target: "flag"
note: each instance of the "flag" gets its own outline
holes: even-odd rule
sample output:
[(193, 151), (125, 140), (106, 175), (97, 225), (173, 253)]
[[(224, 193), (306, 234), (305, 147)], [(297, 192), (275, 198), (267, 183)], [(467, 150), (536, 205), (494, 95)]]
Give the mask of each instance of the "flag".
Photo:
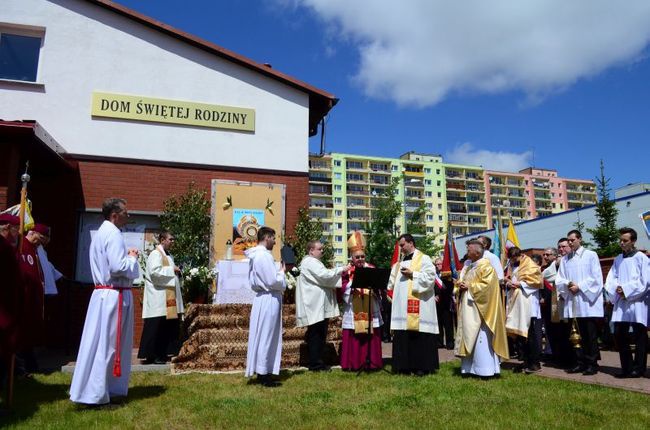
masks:
[(458, 271), (460, 270), (461, 266), (455, 246), (452, 234), (451, 228), (448, 226), (447, 232), (445, 240), (442, 267), (442, 276), (451, 276), (452, 279), (458, 279)]
[(520, 248), (519, 240), (518, 239), (514, 226), (514, 224), (511, 217), (509, 217), (509, 222), (507, 235), (505, 245), (506, 249), (509, 249), (516, 246), (516, 247)]
[[(30, 200), (27, 200), (27, 203), (25, 207), (24, 230), (26, 232), (33, 228), (35, 224), (35, 222), (31, 213), (31, 208), (32, 204)], [(5, 213), (13, 215), (19, 217), (20, 211), (20, 204), (18, 204), (8, 208), (0, 213)]]
[[(393, 254), (391, 260), (391, 268), (398, 262), (400, 258), (400, 254), (399, 241), (396, 241), (394, 248)], [(393, 291), (391, 290), (392, 291), (387, 291), (388, 298), (392, 300), (393, 295)]]
[(643, 225), (647, 235), (650, 236), (650, 210), (639, 215), (642, 220)]
[(494, 235), (491, 252), (495, 255), (500, 259), (502, 255), (502, 250), (501, 229), (499, 223), (499, 216), (494, 224)]

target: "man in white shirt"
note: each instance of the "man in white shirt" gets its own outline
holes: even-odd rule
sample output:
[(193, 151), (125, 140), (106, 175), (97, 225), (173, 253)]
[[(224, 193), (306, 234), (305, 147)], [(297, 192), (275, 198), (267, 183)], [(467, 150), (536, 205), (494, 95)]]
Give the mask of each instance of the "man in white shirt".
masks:
[(341, 288), (341, 277), (346, 268), (342, 267), (327, 269), (321, 261), (323, 253), (323, 244), (319, 241), (310, 241), (307, 246), (307, 254), (299, 264), (300, 274), (297, 281), (296, 294), (296, 327), (302, 327), (307, 326), (306, 341), (309, 352), (309, 371), (327, 371), (331, 369), (323, 362), (323, 354), (325, 346), (329, 319), (340, 315), (335, 293), (335, 288)]
[(581, 244), (581, 232), (577, 230), (571, 230), (567, 236), (571, 252), (562, 259), (555, 281), (558, 292), (565, 300), (564, 317), (568, 319), (576, 318), (581, 338), (581, 348), (574, 348), (576, 362), (575, 366), (567, 370), (567, 373), (577, 373), (581, 372), (585, 375), (595, 375), (598, 371), (598, 362), (599, 356), (597, 323), (604, 315), (602, 290), (603, 286), (603, 280), (601, 268), (598, 256), (595, 252), (585, 249)]
[(273, 380), (271, 375), (278, 375), (280, 370), (282, 343), (282, 296), (286, 287), (285, 268), (283, 263), (278, 269), (271, 253), (275, 243), (275, 231), (268, 227), (261, 227), (257, 235), (258, 245), (246, 251), (246, 255), (250, 260), (249, 278), (252, 290), (256, 293), (252, 306), (250, 319), (247, 358), (245, 376), (249, 377), (256, 373), (259, 382), (266, 387), (276, 387), (280, 385), (278, 381)]
[[(647, 338), (648, 304), (647, 298), (650, 284), (650, 261), (647, 256), (635, 248), (637, 234), (634, 229), (625, 227), (619, 230), (620, 236), (619, 244), (623, 252), (616, 257), (608, 274), (605, 286), (614, 307), (612, 317), (615, 327), (615, 335), (620, 357), (622, 372), (616, 376), (620, 378), (636, 378), (643, 377), (646, 371), (647, 363)], [(631, 327), (633, 331), (635, 349), (634, 360), (630, 349), (629, 332)]]
[(130, 376), (133, 333), (133, 303), (131, 289), (133, 280), (139, 277), (138, 250), (134, 248), (127, 249), (120, 228), (128, 223), (128, 213), (125, 199), (109, 198), (103, 203), (102, 212), (105, 220), (92, 239), (89, 252), (91, 272), (95, 286), (89, 304), (70, 390), (70, 398), (73, 402), (91, 405), (104, 405), (109, 403), (112, 396), (127, 396)]

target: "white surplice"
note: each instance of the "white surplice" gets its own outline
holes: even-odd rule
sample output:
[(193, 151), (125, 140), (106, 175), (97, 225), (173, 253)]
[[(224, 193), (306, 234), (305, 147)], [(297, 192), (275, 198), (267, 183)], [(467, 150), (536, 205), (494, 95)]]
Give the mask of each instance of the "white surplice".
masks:
[(58, 290), (56, 285), (56, 281), (63, 277), (62, 273), (57, 270), (52, 264), (49, 260), (47, 253), (43, 246), (39, 246), (37, 249), (38, 256), (43, 275), (44, 289), (44, 295), (58, 295)]
[(296, 327), (302, 327), (315, 324), (327, 318), (332, 318), (340, 315), (335, 293), (335, 289), (341, 287), (341, 275), (345, 268), (341, 267), (331, 269), (327, 269), (321, 261), (308, 255), (302, 259), (299, 266), (300, 274), (297, 281), (296, 294)]
[(250, 318), (247, 356), (245, 376), (275, 374), (279, 374), (281, 361), (282, 339), (282, 294), (286, 287), (286, 280), (284, 272), (277, 267), (270, 251), (264, 245), (259, 245), (246, 251), (246, 255), (250, 260), (250, 267), (249, 278), (251, 286), (256, 295), (253, 301)]
[(410, 269), (412, 262), (418, 258), (418, 254), (422, 254), (420, 271), (414, 271), (412, 281), (412, 293), (416, 293), (419, 300), (419, 332), (435, 334), (439, 333), (434, 287), (437, 276), (435, 268), (429, 256), (416, 249), (411, 260), (394, 263), (388, 285), (388, 290), (393, 292), (390, 330), (407, 330), (407, 323), (408, 285), (410, 280), (399, 272), (402, 266)]
[[(182, 314), (184, 310), (180, 280), (174, 271), (175, 265), (173, 258), (165, 252), (164, 248), (160, 245), (150, 253), (146, 263), (147, 273), (145, 280), (143, 303), (142, 318), (147, 318), (162, 317), (167, 315), (167, 299), (166, 290), (173, 288), (176, 293), (177, 313)], [(168, 258), (168, 265), (163, 265), (163, 257)]]
[[(88, 404), (103, 404), (109, 402), (111, 396), (123, 396), (127, 394), (130, 374), (133, 336), (133, 301), (130, 289), (123, 291), (121, 346), (121, 377), (113, 377), (113, 368), (116, 345), (119, 292), (112, 289), (95, 289), (92, 294), (88, 308), (70, 391), (70, 399), (74, 402)], [(115, 225), (105, 220), (94, 236), (90, 246), (90, 266), (95, 286), (108, 285), (116, 287), (131, 288), (133, 280), (139, 277), (139, 269), (137, 259), (127, 254), (127, 249), (121, 232)]]
[[(559, 294), (565, 299), (564, 312), (563, 318), (603, 317), (603, 278), (599, 258), (595, 252), (581, 247), (577, 250), (563, 257), (555, 280), (555, 284)], [(569, 291), (569, 281), (579, 286), (579, 290), (575, 295)]]
[[(632, 256), (625, 258), (620, 253), (615, 259), (607, 277), (605, 288), (614, 306), (611, 322), (623, 322), (638, 323), (647, 327), (648, 317), (648, 304), (647, 297), (650, 292), (650, 259), (641, 252), (637, 252)], [(615, 292), (619, 285), (623, 289), (624, 297)]]

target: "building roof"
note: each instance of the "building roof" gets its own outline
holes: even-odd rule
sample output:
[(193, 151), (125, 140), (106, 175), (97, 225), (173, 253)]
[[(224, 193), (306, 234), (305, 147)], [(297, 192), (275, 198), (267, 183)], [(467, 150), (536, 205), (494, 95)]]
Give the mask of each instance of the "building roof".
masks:
[(276, 70), (267, 65), (261, 64), (218, 45), (177, 29), (112, 1), (106, 0), (83, 0), (85, 1), (111, 11), (183, 42), (258, 73), (309, 94), (309, 135), (312, 136), (316, 134), (319, 123), (332, 107), (336, 105), (339, 99), (332, 94)]

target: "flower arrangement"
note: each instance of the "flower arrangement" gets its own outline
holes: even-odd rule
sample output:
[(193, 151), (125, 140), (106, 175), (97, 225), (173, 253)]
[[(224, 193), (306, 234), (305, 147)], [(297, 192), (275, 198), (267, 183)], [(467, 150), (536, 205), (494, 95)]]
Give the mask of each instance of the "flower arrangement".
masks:
[(212, 287), (215, 277), (214, 271), (205, 266), (198, 266), (200, 267), (183, 268), (182, 272), (183, 284), (183, 295), (186, 302), (192, 302), (197, 303), (205, 300)]

